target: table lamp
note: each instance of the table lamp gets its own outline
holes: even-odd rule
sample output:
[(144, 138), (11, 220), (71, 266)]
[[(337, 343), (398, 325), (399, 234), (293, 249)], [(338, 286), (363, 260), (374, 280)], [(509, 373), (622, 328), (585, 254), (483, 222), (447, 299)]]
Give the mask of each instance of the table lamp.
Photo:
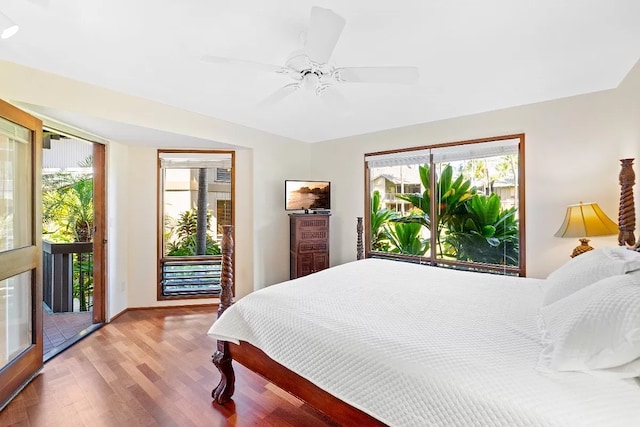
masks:
[(571, 255), (572, 258), (583, 253), (595, 249), (588, 244), (589, 240), (586, 237), (611, 235), (618, 234), (619, 230), (618, 225), (609, 218), (601, 209), (597, 203), (581, 203), (568, 206), (566, 212), (564, 222), (554, 236), (559, 237), (578, 237), (581, 243), (573, 251)]

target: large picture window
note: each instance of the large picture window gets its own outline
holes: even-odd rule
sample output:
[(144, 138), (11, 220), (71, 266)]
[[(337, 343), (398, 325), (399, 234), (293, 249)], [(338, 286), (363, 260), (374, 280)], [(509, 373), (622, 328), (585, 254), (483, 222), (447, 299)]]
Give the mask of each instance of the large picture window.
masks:
[(370, 209), (366, 238), (368, 255), (401, 259), (430, 264), (480, 271), (490, 271), (511, 274), (525, 275), (524, 249), (524, 135), (510, 135), (499, 137), (422, 147), (400, 151), (365, 154), (367, 179), (366, 204)]
[(220, 242), (223, 225), (233, 225), (233, 192), (234, 184), (233, 175), (234, 156), (233, 152), (210, 151), (173, 151), (159, 151), (159, 180), (160, 190), (159, 213), (159, 224), (158, 299), (205, 297), (217, 296), (220, 292), (221, 254)]

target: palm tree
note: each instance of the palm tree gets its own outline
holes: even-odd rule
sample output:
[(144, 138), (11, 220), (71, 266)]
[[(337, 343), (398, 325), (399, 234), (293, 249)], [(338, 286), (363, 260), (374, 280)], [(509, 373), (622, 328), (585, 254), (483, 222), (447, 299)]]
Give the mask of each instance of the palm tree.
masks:
[(93, 178), (84, 176), (77, 178), (71, 178), (68, 183), (58, 187), (47, 190), (43, 193), (43, 222), (46, 224), (58, 224), (62, 226), (62, 229), (56, 230), (69, 240), (77, 242), (88, 242), (92, 241), (93, 233)]
[(196, 255), (205, 255), (207, 246), (207, 230), (208, 226), (207, 213), (208, 176), (206, 168), (198, 168), (198, 181), (197, 204), (196, 236)]

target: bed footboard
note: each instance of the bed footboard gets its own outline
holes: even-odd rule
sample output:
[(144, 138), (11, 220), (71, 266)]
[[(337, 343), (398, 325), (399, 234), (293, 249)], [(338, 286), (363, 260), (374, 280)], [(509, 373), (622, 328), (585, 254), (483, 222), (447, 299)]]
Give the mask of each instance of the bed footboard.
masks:
[[(212, 392), (212, 397), (218, 404), (223, 404), (229, 401), (235, 390), (235, 376), (232, 365), (232, 358), (229, 349), (229, 342), (217, 340), (217, 349), (212, 357), (212, 361), (219, 371), (221, 375), (220, 381), (216, 387)], [(221, 245), (222, 255), (221, 280), (221, 287), (220, 302), (217, 316), (219, 318), (222, 314), (232, 303), (233, 271), (233, 253), (234, 245), (232, 235), (232, 226), (226, 224), (223, 228), (223, 233)]]
[[(296, 374), (288, 370), (270, 359), (258, 349), (246, 343), (241, 346), (231, 344), (226, 341), (218, 340), (216, 350), (212, 358), (212, 362), (220, 372), (221, 378), (211, 395), (215, 402), (222, 405), (230, 400), (235, 390), (235, 375), (232, 364), (233, 356), (237, 357), (238, 361), (267, 379), (304, 400), (313, 404), (318, 409), (333, 418), (350, 424), (363, 425), (384, 425), (372, 417), (332, 396)], [(222, 255), (220, 304), (217, 315), (218, 319), (233, 303), (233, 257), (234, 245), (232, 235), (232, 226), (223, 226), (223, 233), (221, 245)], [(357, 259), (364, 259), (363, 238), (363, 224), (362, 217), (357, 217)], [(273, 370), (279, 374), (270, 375)]]

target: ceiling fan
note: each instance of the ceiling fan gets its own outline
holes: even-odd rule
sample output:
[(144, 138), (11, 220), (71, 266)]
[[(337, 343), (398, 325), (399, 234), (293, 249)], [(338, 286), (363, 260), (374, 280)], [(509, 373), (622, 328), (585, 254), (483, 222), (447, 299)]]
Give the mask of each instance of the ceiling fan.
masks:
[(279, 102), (299, 89), (304, 89), (313, 93), (325, 101), (333, 105), (344, 103), (344, 98), (333, 86), (337, 83), (386, 83), (409, 84), (417, 82), (419, 74), (417, 67), (392, 66), (370, 67), (336, 67), (330, 63), (331, 56), (345, 25), (345, 19), (331, 10), (313, 6), (304, 47), (291, 53), (283, 66), (268, 64), (246, 60), (206, 55), (201, 58), (207, 62), (248, 68), (286, 75), (295, 81), (282, 87), (259, 103), (259, 106), (270, 106)]

